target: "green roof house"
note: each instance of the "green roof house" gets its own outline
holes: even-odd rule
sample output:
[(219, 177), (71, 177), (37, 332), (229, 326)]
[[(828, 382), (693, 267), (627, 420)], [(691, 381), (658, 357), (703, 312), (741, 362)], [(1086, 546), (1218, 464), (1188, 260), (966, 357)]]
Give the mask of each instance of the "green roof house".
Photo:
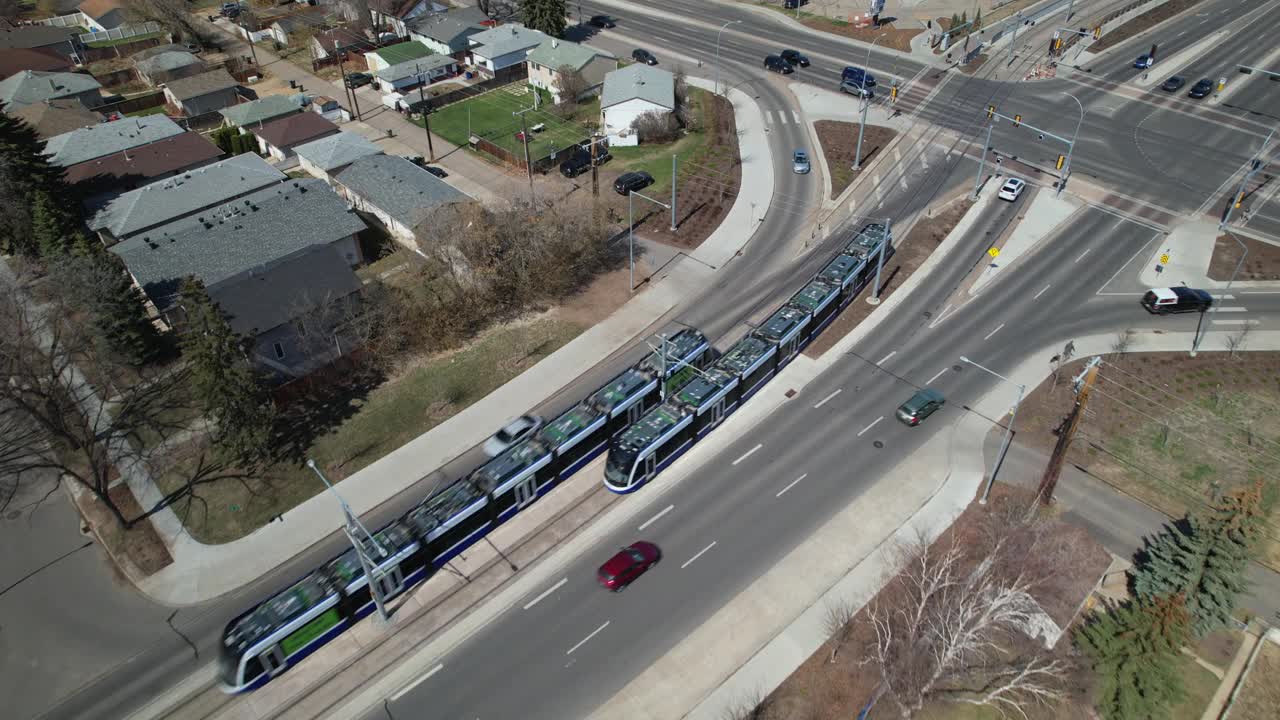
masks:
[(583, 45), (554, 38), (544, 42), (528, 53), (529, 83), (551, 93), (556, 104), (562, 101), (562, 90), (566, 85), (565, 73), (572, 72), (581, 77), (581, 83), (576, 88), (579, 98), (598, 92), (603, 85), (605, 74), (618, 68), (618, 59), (608, 52)]
[(424, 58), (435, 53), (421, 42), (409, 41), (378, 49), (365, 55), (370, 71), (375, 73), (394, 65)]

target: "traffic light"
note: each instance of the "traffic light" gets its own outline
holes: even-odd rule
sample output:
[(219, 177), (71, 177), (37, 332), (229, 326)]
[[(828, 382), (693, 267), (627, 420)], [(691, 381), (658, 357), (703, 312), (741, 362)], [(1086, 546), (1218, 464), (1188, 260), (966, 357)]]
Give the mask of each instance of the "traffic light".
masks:
[(1095, 26), (1093, 30), (1093, 37), (1095, 40), (1100, 38), (1102, 29), (1101, 26)]
[(1021, 120), (1021, 115), (1019, 114), (1015, 114), (1014, 119), (1013, 126), (1017, 128), (1020, 124)]
[(1238, 193), (1234, 205), (1235, 209), (1240, 209), (1242, 205), (1245, 193), (1242, 191)]
[(896, 103), (898, 95), (898, 88), (897, 84), (890, 87), (890, 95), (891, 103)]
[(1063, 168), (1065, 161), (1065, 155), (1059, 154), (1055, 167), (1056, 169), (1060, 170)]
[(996, 111), (996, 105), (989, 105), (988, 108), (987, 115), (988, 119), (993, 119)]

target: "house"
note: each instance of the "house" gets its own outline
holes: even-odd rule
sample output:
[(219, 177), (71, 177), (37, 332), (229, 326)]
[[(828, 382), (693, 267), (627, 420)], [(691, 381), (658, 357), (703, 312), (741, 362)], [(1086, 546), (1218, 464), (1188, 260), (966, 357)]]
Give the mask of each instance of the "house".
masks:
[(101, 84), (89, 74), (62, 72), (45, 72), (29, 70), (22, 70), (0, 82), (0, 102), (6, 110), (13, 110), (35, 103), (58, 99), (70, 99), (77, 100), (90, 109), (103, 104), (104, 100), (101, 94)]
[(483, 24), (489, 20), (480, 8), (472, 7), (451, 9), (442, 13), (431, 13), (419, 15), (407, 23), (409, 39), (419, 42), (435, 53), (452, 56), (456, 59), (463, 60), (470, 46), (469, 37), (486, 30)]
[(246, 153), (148, 184), (120, 195), (91, 216), (87, 223), (89, 229), (97, 232), (105, 244), (110, 245), (144, 234), (159, 227), (196, 215), (206, 210), (287, 180), (287, 176), (253, 153)]
[(667, 71), (639, 63), (606, 73), (601, 98), (602, 123), (611, 145), (622, 146), (633, 146), (638, 144), (638, 137), (631, 127), (637, 118), (648, 112), (670, 113), (675, 111), (674, 86), (674, 76)]
[(434, 53), (423, 44), (415, 41), (409, 41), (381, 48), (365, 54), (365, 58), (370, 71), (375, 73), (391, 66), (424, 58)]
[(44, 49), (55, 53), (75, 63), (79, 63), (82, 49), (79, 39), (82, 29), (75, 27), (58, 27), (47, 25), (27, 25), (15, 27), (0, 28), (0, 50), (11, 49)]
[(470, 201), (470, 197), (403, 157), (391, 155), (379, 154), (358, 159), (336, 174), (334, 188), (358, 210), (375, 216), (395, 239), (411, 249), (416, 249), (414, 229), (440, 207), (451, 204)]
[(372, 17), (375, 24), (388, 26), (397, 35), (404, 38), (408, 33), (408, 26), (412, 20), (425, 14), (434, 13), (442, 13), (450, 10), (447, 5), (429, 0), (389, 0), (384, 6), (385, 10), (370, 8)]
[(135, 70), (144, 82), (154, 87), (162, 84), (166, 84), (178, 79), (192, 76), (207, 72), (207, 68), (202, 61), (190, 52), (170, 50), (141, 59), (135, 59)]
[(485, 76), (512, 79), (524, 76), (527, 53), (543, 43), (550, 41), (551, 37), (539, 31), (527, 28), (517, 23), (512, 23), (471, 35), (468, 39), (471, 44), (470, 52), (472, 64)]
[(256, 130), (257, 126), (282, 117), (302, 112), (306, 99), (304, 95), (269, 95), (260, 99), (227, 108), (220, 113), (224, 119), (226, 125)]
[(297, 42), (303, 42), (316, 32), (327, 27), (326, 19), (328, 14), (327, 9), (317, 7), (307, 9), (278, 19), (269, 26), (270, 37), (282, 45), (290, 45)]
[(345, 130), (330, 136), (296, 146), (293, 151), (299, 158), (301, 168), (313, 176), (332, 183), (336, 174), (358, 159), (369, 156), (382, 154), (382, 150), (377, 145), (360, 135)]
[(187, 117), (194, 117), (211, 113), (236, 104), (238, 100), (237, 90), (238, 82), (224, 69), (218, 69), (177, 79), (165, 84), (164, 91), (167, 102), (176, 107)]
[(132, 149), (127, 149), (67, 167), (64, 176), (67, 182), (76, 186), (81, 193), (91, 198), (89, 205), (100, 207), (111, 198), (153, 182), (217, 162), (225, 153), (199, 133), (189, 131)]
[(458, 75), (458, 61), (447, 55), (430, 55), (417, 60), (400, 63), (378, 71), (374, 74), (379, 86), (384, 93), (399, 92), (424, 84), (429, 84), (440, 79)]
[(183, 133), (183, 129), (165, 115), (152, 115), (132, 118), (85, 127), (52, 137), (46, 142), (45, 153), (50, 159), (50, 164), (67, 167), (125, 150), (142, 146)]
[(339, 27), (319, 31), (312, 36), (310, 43), (312, 56), (317, 59), (322, 60), (339, 53), (349, 53), (354, 52), (363, 53), (373, 49), (375, 45), (354, 29)]
[(47, 49), (10, 48), (0, 51), (0, 80), (3, 80), (23, 70), (29, 70), (43, 72), (69, 72), (73, 67), (72, 63), (65, 57)]
[(82, 128), (102, 123), (104, 119), (102, 115), (85, 107), (79, 100), (61, 99), (63, 100), (50, 100), (25, 106), (15, 110), (5, 110), (9, 115), (22, 120), (32, 127), (42, 138), (47, 139)]
[(78, 9), (84, 18), (90, 31), (99, 32), (117, 28), (127, 23), (125, 3), (121, 0), (85, 0), (78, 5)]
[(295, 146), (341, 132), (338, 126), (316, 113), (302, 112), (273, 120), (260, 126), (255, 126), (252, 131), (257, 138), (260, 152), (282, 162), (293, 155)]
[(618, 69), (618, 59), (609, 53), (579, 44), (553, 38), (530, 51), (527, 57), (530, 84), (551, 93), (555, 103), (561, 102), (561, 89), (563, 85), (562, 70), (567, 67), (580, 74), (583, 84), (579, 97), (590, 95), (599, 91), (608, 72)]

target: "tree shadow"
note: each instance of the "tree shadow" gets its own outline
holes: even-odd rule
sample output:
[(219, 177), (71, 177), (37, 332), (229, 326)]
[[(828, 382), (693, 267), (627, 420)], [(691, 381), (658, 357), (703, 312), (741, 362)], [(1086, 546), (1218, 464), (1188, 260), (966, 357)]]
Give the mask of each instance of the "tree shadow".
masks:
[(354, 372), (338, 377), (336, 373), (326, 378), (317, 378), (314, 382), (302, 381), (306, 384), (289, 396), (279, 409), (273, 433), (273, 447), (277, 459), (300, 463), (305, 461), (309, 449), (317, 438), (337, 427), (358, 413), (370, 393), (385, 381), (386, 377), (380, 370), (370, 367), (360, 367)]

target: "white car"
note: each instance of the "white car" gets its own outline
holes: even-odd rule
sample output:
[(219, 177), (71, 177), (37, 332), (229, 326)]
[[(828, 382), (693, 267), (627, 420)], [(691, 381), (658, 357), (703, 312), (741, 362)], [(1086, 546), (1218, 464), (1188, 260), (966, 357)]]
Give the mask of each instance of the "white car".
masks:
[(1025, 181), (1017, 178), (1009, 178), (1002, 186), (998, 193), (998, 197), (1003, 200), (1010, 201), (1016, 201), (1026, 187)]
[(535, 416), (525, 415), (511, 421), (507, 424), (484, 443), (483, 450), (488, 457), (496, 457), (512, 446), (527, 438), (540, 429), (543, 423), (542, 418)]

